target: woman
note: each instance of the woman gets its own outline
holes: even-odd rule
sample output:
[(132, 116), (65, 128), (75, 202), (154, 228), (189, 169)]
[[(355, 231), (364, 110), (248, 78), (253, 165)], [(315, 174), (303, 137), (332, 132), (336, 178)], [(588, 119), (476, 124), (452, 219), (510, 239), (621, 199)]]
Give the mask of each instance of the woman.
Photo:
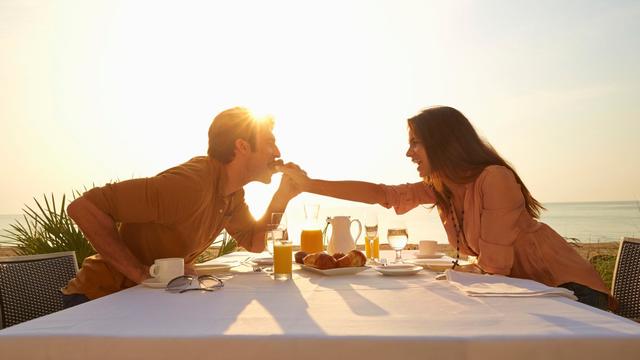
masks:
[[(380, 204), (388, 208), (393, 206), (397, 214), (402, 214), (421, 204), (432, 204), (437, 207), (450, 244), (456, 249), (456, 260), (453, 266), (458, 271), (498, 274), (514, 277), (530, 279), (555, 287), (560, 286), (572, 290), (581, 302), (603, 309), (608, 308), (608, 290), (594, 268), (584, 259), (557, 233), (548, 226), (537, 221), (543, 207), (530, 193), (514, 169), (486, 142), (482, 140), (464, 115), (452, 107), (433, 107), (408, 120), (409, 146), (406, 154), (416, 165), (423, 182), (393, 186), (356, 181), (329, 181), (310, 179), (305, 172), (294, 166), (282, 167), (282, 171), (294, 179), (303, 191), (354, 201)], [(457, 265), (460, 255), (478, 256), (477, 264)]]

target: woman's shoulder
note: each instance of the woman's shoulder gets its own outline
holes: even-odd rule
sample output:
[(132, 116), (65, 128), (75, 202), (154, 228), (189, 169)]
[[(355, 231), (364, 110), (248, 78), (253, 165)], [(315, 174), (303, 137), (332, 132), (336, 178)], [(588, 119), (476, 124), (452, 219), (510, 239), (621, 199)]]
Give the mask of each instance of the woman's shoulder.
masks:
[(517, 182), (514, 174), (512, 170), (505, 166), (499, 165), (489, 165), (482, 171), (476, 180), (476, 186), (481, 188), (492, 187), (503, 187)]
[(477, 180), (489, 178), (514, 178), (514, 174), (512, 170), (505, 166), (499, 165), (490, 165), (485, 167), (483, 171), (479, 175)]
[(476, 192), (480, 195), (483, 200), (484, 206), (489, 209), (496, 208), (504, 208), (506, 203), (509, 206), (521, 205), (523, 202), (523, 196), (521, 186), (518, 182), (514, 173), (511, 169), (505, 166), (493, 165), (485, 168), (476, 181)]

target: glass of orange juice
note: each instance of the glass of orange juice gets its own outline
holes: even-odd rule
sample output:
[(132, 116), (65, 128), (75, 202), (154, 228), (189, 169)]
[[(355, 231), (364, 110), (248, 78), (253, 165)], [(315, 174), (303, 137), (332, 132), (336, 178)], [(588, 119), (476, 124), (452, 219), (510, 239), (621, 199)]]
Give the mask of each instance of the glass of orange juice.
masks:
[(378, 222), (378, 218), (376, 212), (370, 211), (366, 214), (365, 221), (365, 252), (366, 256), (371, 262), (375, 262), (380, 257), (379, 252)]
[(318, 219), (319, 211), (319, 204), (304, 204), (305, 220), (301, 233), (300, 248), (301, 251), (308, 253), (322, 252), (324, 250), (323, 235)]
[(292, 255), (292, 243), (284, 238), (279, 240), (274, 240), (273, 244), (273, 259), (274, 263), (273, 272), (274, 279), (279, 280), (288, 280), (292, 278), (292, 264), (293, 260)]

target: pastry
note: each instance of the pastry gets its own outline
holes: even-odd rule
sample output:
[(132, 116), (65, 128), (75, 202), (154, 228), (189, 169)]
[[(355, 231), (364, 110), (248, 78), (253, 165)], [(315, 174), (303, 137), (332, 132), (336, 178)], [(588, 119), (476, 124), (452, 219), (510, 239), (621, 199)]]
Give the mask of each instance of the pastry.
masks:
[(351, 250), (351, 251), (339, 259), (337, 261), (337, 267), (359, 267), (364, 266), (366, 262), (366, 258), (364, 254), (357, 250)]
[(337, 267), (335, 258), (328, 254), (323, 252), (318, 252), (316, 253), (308, 254), (303, 260), (304, 265), (314, 267), (323, 270), (335, 268)]
[(294, 256), (295, 258), (295, 262), (299, 264), (303, 264), (303, 259), (308, 255), (306, 252), (302, 251), (297, 251)]

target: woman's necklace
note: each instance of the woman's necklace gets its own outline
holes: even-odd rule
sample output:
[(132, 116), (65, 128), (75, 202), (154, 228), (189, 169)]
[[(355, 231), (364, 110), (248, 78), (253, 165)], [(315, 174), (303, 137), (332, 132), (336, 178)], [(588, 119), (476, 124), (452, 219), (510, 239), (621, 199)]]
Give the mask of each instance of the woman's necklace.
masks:
[(452, 270), (459, 266), (460, 252), (460, 238), (462, 237), (463, 242), (466, 244), (466, 240), (465, 235), (463, 230), (464, 218), (464, 206), (462, 207), (461, 212), (461, 218), (459, 223), (458, 219), (453, 201), (449, 196), (448, 198), (450, 205), (451, 211), (451, 215), (454, 221), (454, 227), (456, 234), (456, 257), (455, 261), (452, 261)]

